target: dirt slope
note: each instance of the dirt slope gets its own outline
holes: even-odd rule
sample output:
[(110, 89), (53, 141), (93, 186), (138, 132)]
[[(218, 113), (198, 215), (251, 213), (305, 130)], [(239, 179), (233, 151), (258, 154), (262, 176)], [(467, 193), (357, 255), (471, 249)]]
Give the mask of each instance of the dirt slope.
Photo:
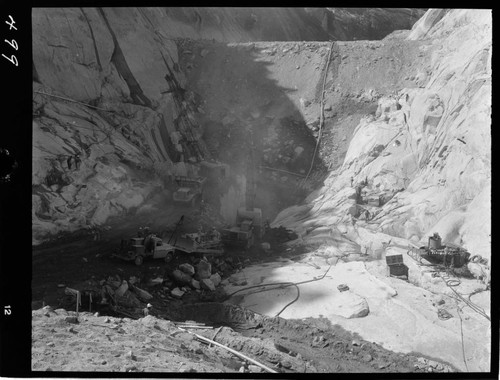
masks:
[[(191, 334), (181, 330), (172, 321), (150, 316), (136, 320), (121, 318), (98, 316), (88, 312), (80, 312), (77, 324), (70, 320), (76, 317), (74, 312), (46, 307), (33, 312), (33, 328), (32, 371), (117, 372), (207, 372), (232, 373), (245, 372), (258, 373), (267, 371), (215, 345), (211, 347)], [(393, 372), (429, 372), (433, 370), (451, 372), (453, 367), (414, 355), (398, 355), (384, 349), (377, 345), (355, 337), (339, 327), (320, 321), (310, 323), (263, 317), (233, 306), (211, 303), (188, 306), (179, 315), (205, 315), (197, 323), (202, 323), (206, 319), (206, 328), (187, 329), (211, 340), (216, 335), (215, 341), (245, 355), (278, 373)]]

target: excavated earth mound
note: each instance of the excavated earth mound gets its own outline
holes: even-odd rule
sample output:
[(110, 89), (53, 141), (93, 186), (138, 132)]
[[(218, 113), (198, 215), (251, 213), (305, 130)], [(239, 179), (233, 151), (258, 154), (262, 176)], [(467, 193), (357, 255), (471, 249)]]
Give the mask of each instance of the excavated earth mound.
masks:
[[(123, 372), (266, 372), (260, 367), (242, 359), (215, 345), (210, 346), (184, 330), (178, 328), (174, 322), (149, 316), (136, 320), (122, 318), (98, 316), (87, 312), (80, 313), (76, 324), (75, 312), (46, 307), (33, 311), (33, 330), (32, 369), (36, 371)], [(215, 341), (245, 355), (278, 373), (359, 372), (449, 372), (454, 371), (449, 365), (414, 355), (398, 355), (384, 349), (378, 345), (359, 339), (337, 326), (313, 327), (310, 323), (265, 317), (231, 305), (214, 303), (205, 303), (186, 306), (175, 311), (181, 320), (197, 315), (203, 316), (196, 323), (204, 323), (205, 328), (187, 329), (195, 333)]]

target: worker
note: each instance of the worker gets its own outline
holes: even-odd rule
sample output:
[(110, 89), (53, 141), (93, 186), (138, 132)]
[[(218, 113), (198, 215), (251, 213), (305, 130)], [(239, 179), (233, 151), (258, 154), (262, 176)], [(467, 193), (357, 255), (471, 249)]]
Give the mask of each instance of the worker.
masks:
[(143, 228), (141, 227), (139, 227), (138, 232), (138, 237), (140, 237), (140, 238), (144, 237)]
[(362, 186), (358, 184), (356, 187), (356, 203), (361, 204), (363, 200), (362, 197)]
[(220, 234), (215, 227), (212, 227), (212, 231), (211, 236), (212, 240), (220, 240)]
[(101, 234), (100, 230), (98, 226), (93, 226), (94, 240), (95, 241), (99, 241), (101, 238)]
[(151, 303), (148, 303), (146, 307), (146, 308), (143, 309), (143, 311), (144, 317), (148, 316), (151, 312), (153, 307)]
[(353, 187), (353, 177), (351, 177), (350, 180), (351, 187)]
[(367, 210), (365, 210), (365, 220), (368, 221), (370, 217), (370, 212)]
[(266, 219), (264, 225), (264, 230), (267, 231), (271, 229), (269, 219)]
[(81, 162), (81, 160), (79, 154), (77, 154), (74, 156), (75, 168), (78, 169), (79, 169)]

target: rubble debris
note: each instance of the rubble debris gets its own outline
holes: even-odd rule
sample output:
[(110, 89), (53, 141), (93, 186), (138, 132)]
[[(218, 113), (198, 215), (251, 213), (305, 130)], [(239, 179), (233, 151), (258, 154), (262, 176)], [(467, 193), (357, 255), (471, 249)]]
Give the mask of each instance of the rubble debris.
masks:
[(182, 298), (182, 296), (186, 293), (177, 287), (172, 290), (171, 291), (171, 295), (177, 298)]
[(157, 277), (149, 280), (148, 285), (153, 286), (162, 285), (164, 280), (162, 277)]
[(349, 287), (345, 284), (341, 284), (337, 286), (337, 289), (341, 292), (343, 292), (349, 290)]
[(215, 287), (213, 282), (209, 279), (201, 279), (200, 281), (200, 285), (202, 289), (210, 290), (211, 291), (215, 291)]
[(453, 315), (446, 310), (441, 308), (442, 309), (438, 309), (438, 315), (439, 319), (443, 320), (447, 320), (453, 317)]
[(192, 277), (185, 273), (177, 269), (178, 270), (174, 270), (171, 275), (174, 281), (182, 285), (189, 284), (191, 283)]
[(66, 316), (64, 320), (69, 323), (76, 323), (74, 324), (78, 323), (78, 318), (75, 316)]
[(373, 360), (373, 357), (369, 354), (365, 354), (362, 356), (362, 360), (365, 362), (369, 362)]
[(322, 348), (328, 346), (328, 342), (326, 342), (326, 339), (322, 335), (320, 336), (315, 336), (311, 344), (312, 347), (320, 347)]

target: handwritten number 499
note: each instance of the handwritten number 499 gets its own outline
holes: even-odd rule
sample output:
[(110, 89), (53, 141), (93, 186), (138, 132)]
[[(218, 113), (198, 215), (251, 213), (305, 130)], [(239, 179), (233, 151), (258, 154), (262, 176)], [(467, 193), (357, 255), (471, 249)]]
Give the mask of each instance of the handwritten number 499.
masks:
[[(5, 21), (5, 23), (9, 25), (9, 31), (12, 29), (16, 30), (18, 29), (14, 26), (15, 22), (11, 15), (9, 15), (10, 21)], [(10, 58), (2, 54), (2, 56), (16, 66), (18, 66), (18, 61), (15, 55), (12, 55)], [(18, 50), (18, 46), (17, 42), (13, 39), (10, 41), (6, 39), (3, 41), (9, 44), (9, 45), (17, 51)]]

